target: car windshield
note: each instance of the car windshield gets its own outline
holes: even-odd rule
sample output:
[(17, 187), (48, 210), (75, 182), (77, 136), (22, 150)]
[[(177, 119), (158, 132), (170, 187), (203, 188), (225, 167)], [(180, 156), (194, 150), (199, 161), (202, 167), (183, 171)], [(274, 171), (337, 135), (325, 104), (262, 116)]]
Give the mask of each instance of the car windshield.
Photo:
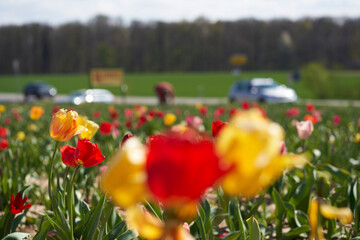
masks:
[(260, 90), (268, 89), (269, 88), (273, 88), (279, 86), (279, 84), (275, 83), (270, 84), (262, 85), (254, 86)]
[(79, 96), (83, 95), (85, 91), (83, 90), (80, 90), (70, 93), (70, 96)]

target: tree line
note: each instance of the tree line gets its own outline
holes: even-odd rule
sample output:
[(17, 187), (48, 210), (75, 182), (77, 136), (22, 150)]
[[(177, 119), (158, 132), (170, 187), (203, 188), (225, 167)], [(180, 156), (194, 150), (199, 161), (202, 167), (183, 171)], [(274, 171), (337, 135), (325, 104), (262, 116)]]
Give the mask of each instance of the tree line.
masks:
[(14, 60), (20, 63), (20, 73), (83, 73), (97, 67), (109, 68), (120, 67), (128, 71), (213, 71), (228, 70), (233, 68), (229, 62), (230, 56), (237, 53), (245, 54), (248, 59), (245, 69), (258, 70), (283, 70), (295, 69), (311, 61), (318, 61), (328, 68), (333, 69), (358, 69), (360, 65), (360, 19), (307, 18), (295, 21), (284, 19), (265, 21), (250, 19), (244, 19), (236, 21), (223, 21), (211, 22), (204, 18), (200, 18), (192, 22), (144, 22), (134, 21), (129, 24), (125, 24), (100, 14), (86, 23), (74, 22), (68, 23), (58, 26), (51, 26), (44, 24), (33, 24), (0, 26), (0, 74), (7, 74), (13, 73)]

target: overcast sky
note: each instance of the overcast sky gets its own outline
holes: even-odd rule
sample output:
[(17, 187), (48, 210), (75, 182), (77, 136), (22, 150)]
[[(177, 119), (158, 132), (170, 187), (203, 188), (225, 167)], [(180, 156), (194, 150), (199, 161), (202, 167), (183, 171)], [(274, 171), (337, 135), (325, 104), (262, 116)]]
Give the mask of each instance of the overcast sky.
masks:
[(191, 21), (201, 16), (213, 20), (232, 20), (250, 17), (261, 19), (283, 18), (298, 19), (304, 17), (334, 16), (335, 17), (360, 17), (360, 0), (182, 0), (178, 1), (170, 0), (0, 0), (0, 25), (9, 24), (19, 24), (33, 22), (39, 22), (53, 25), (57, 25), (68, 22), (75, 21), (87, 22), (90, 19), (99, 14), (103, 14), (115, 18), (121, 18), (126, 24), (133, 20), (147, 21), (152, 20), (173, 21), (186, 20)]

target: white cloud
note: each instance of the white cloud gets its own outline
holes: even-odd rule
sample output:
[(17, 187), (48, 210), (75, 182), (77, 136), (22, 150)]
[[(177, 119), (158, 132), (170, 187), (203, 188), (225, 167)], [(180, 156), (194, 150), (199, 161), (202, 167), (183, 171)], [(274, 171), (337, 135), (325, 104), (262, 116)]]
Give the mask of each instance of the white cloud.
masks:
[(119, 17), (128, 22), (135, 19), (144, 21), (153, 20), (173, 21), (186, 20), (193, 20), (200, 16), (203, 16), (212, 20), (232, 20), (247, 17), (252, 17), (261, 19), (280, 18), (284, 17), (294, 19), (300, 18), (306, 16), (315, 16), (360, 17), (360, 0), (221, 0), (184, 0), (180, 1), (158, 0), (104, 0), (100, 1), (92, 0), (65, 0), (59, 1), (37, 0), (13, 0), (9, 1), (3, 0), (0, 4), (0, 24), (14, 23), (19, 24), (29, 22), (43, 22), (57, 25), (65, 22), (74, 21), (87, 21), (98, 14), (104, 14), (113, 17)]

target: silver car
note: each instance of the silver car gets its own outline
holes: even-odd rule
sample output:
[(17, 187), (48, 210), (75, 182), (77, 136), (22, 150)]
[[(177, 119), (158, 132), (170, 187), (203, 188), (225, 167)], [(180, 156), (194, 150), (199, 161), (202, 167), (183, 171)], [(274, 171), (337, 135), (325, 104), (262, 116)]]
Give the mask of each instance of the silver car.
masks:
[(292, 89), (278, 83), (270, 78), (255, 78), (251, 80), (244, 80), (234, 83), (229, 92), (229, 98), (230, 102), (246, 100), (249, 101), (270, 102), (279, 103), (283, 103), (296, 102), (298, 98), (296, 92)]
[(114, 102), (115, 98), (113, 94), (109, 91), (105, 89), (83, 89), (74, 92), (70, 94), (70, 102), (75, 103), (73, 104), (78, 105), (84, 103), (106, 103), (110, 104)]

